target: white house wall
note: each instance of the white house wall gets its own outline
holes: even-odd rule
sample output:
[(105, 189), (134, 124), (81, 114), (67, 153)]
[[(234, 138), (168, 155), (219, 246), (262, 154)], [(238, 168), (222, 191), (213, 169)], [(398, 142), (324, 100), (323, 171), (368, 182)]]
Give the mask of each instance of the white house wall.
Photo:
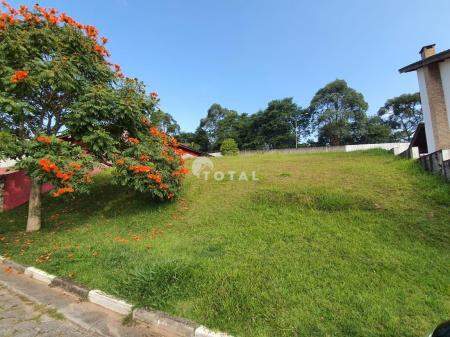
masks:
[(421, 98), (422, 110), (423, 111), (425, 127), (428, 150), (429, 153), (434, 152), (436, 148), (434, 140), (434, 137), (430, 112), (429, 101), (428, 97), (423, 69), (418, 69), (417, 72)]
[(447, 112), (447, 118), (450, 128), (450, 61), (449, 59), (439, 64), (441, 75), (442, 84), (443, 88), (446, 106)]

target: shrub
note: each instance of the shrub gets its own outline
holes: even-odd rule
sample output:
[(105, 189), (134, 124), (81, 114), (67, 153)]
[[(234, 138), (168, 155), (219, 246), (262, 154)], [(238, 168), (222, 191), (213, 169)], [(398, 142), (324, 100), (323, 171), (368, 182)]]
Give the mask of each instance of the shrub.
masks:
[(239, 151), (237, 144), (234, 139), (230, 138), (228, 138), (223, 141), (220, 148), (220, 152), (224, 155), (236, 155), (240, 152)]

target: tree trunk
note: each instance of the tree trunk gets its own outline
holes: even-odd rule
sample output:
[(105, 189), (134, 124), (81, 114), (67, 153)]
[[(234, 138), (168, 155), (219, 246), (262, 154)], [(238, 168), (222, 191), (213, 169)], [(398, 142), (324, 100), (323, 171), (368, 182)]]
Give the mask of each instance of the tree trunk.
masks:
[(32, 180), (31, 190), (30, 191), (28, 216), (26, 232), (30, 232), (39, 230), (41, 226), (41, 186), (36, 180)]

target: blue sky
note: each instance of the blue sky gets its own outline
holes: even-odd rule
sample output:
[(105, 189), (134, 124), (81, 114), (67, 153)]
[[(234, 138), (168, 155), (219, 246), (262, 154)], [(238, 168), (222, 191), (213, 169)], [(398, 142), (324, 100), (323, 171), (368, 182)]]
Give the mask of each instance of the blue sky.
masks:
[[(450, 48), (450, 0), (421, 1), (413, 0), (326, 0), (311, 1), (289, 0), (151, 0), (94, 0), (62, 1), (46, 0), (39, 3), (44, 6), (54, 7), (66, 12), (82, 23), (96, 25), (102, 34), (110, 39), (108, 47), (112, 54), (112, 61), (121, 64), (125, 75), (142, 79), (151, 91), (155, 90), (160, 94), (162, 109), (172, 114), (185, 131), (193, 131), (212, 103), (217, 103), (240, 112), (252, 113), (264, 108), (271, 99), (291, 97), (302, 106), (307, 106), (315, 92), (327, 83), (337, 78), (345, 79), (353, 87), (363, 93), (370, 106), (369, 113), (374, 114), (386, 99), (403, 93), (419, 91), (415, 74), (399, 75), (399, 68), (419, 59), (418, 51), (422, 45), (436, 43), (439, 51)], [(34, 5), (35, 1), (10, 1), (15, 5), (21, 4)]]

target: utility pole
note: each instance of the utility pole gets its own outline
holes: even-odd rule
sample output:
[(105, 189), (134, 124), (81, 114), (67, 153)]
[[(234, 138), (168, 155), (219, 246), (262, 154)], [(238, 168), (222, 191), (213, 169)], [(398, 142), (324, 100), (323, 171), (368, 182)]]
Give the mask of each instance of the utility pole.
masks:
[(298, 134), (297, 119), (294, 120), (295, 126), (295, 147), (297, 150), (298, 146)]

